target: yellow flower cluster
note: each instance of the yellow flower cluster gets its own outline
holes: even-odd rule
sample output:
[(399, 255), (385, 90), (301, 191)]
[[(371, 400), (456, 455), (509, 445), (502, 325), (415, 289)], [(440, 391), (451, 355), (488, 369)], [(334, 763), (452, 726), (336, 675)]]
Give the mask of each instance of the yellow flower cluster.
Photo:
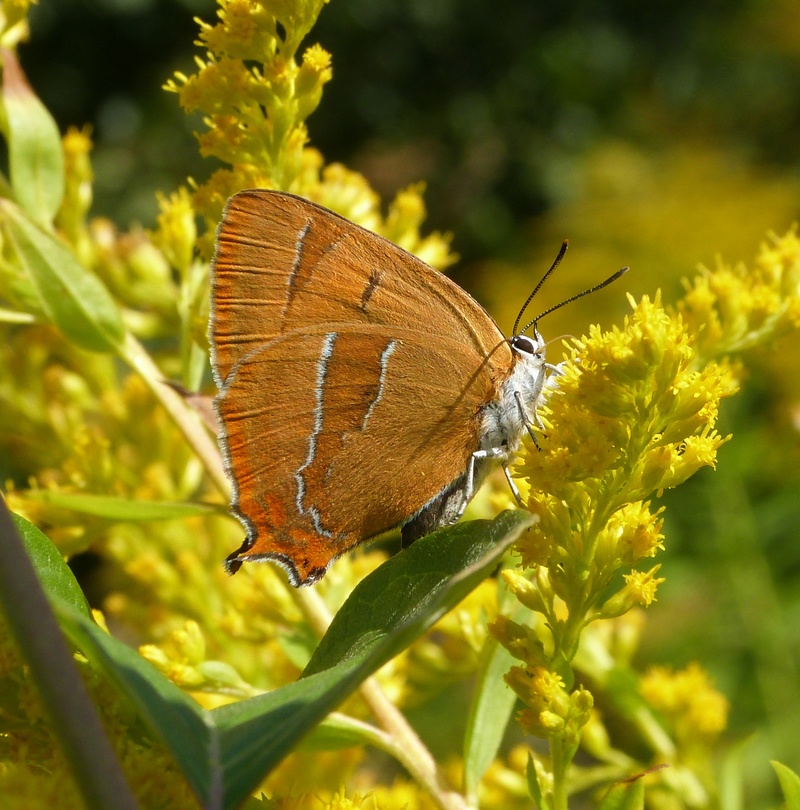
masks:
[(526, 707), (518, 714), (518, 721), (526, 732), (545, 738), (557, 737), (576, 745), (580, 737), (580, 730), (590, 718), (593, 703), (592, 694), (580, 688), (570, 692), (561, 676), (554, 671), (552, 662), (534, 628), (524, 626), (501, 615), (490, 626), (492, 633), (515, 657), (524, 662), (524, 666), (513, 666), (504, 678)]
[[(198, 622), (188, 621), (183, 627), (173, 631), (165, 642), (160, 645), (144, 645), (139, 648), (140, 655), (158, 668), (172, 681), (188, 691), (192, 692), (205, 708), (211, 708), (229, 701), (218, 697), (227, 695), (233, 698), (251, 697), (262, 692), (245, 682), (232, 666), (226, 662), (208, 659), (205, 639)], [(202, 693), (210, 695), (210, 699)]]
[(741, 265), (733, 267), (719, 260), (716, 270), (704, 270), (689, 282), (685, 282), (687, 293), (677, 307), (695, 338), (695, 348), (700, 358), (705, 359), (742, 351), (773, 340), (800, 326), (800, 241), (796, 226), (783, 236), (771, 235), (768, 243), (763, 244), (752, 269)]
[[(635, 568), (663, 548), (663, 508), (653, 508), (653, 498), (683, 482), (703, 466), (715, 466), (717, 450), (727, 439), (715, 430), (721, 400), (737, 392), (740, 370), (726, 356), (779, 336), (800, 323), (800, 243), (794, 230), (762, 248), (752, 271), (720, 265), (715, 272), (704, 271), (687, 285), (687, 294), (674, 311), (661, 306), (660, 294), (631, 303), (633, 310), (621, 326), (604, 332), (597, 326), (568, 347), (568, 355), (539, 414), (545, 426), (537, 448), (531, 442), (523, 449), (516, 471), (529, 508), (540, 519), (517, 544), (524, 570), (504, 571), (504, 579), (521, 604), (535, 613), (531, 627), (501, 617), (490, 626), (491, 632), (523, 665), (512, 668), (507, 680), (526, 706), (518, 718), (525, 731), (550, 739), (552, 751), (578, 741), (582, 725), (590, 721), (591, 696), (581, 687), (569, 692), (574, 679), (572, 666), (611, 655), (599, 652), (597, 634), (585, 633), (588, 624), (601, 619), (620, 621), (633, 608), (646, 607), (656, 599), (659, 564), (642, 571)], [(642, 683), (643, 694), (673, 723), (676, 738), (717, 733), (724, 726), (726, 704), (696, 667), (676, 676), (656, 669)], [(601, 689), (607, 686), (595, 667), (588, 669)], [(582, 635), (587, 643), (576, 661)]]
[(727, 699), (715, 689), (708, 674), (697, 664), (692, 663), (684, 670), (674, 671), (666, 667), (654, 667), (644, 674), (640, 683), (641, 694), (662, 716), (668, 723), (675, 738), (681, 745), (706, 744), (716, 738), (726, 726), (729, 707)]
[(425, 215), (421, 185), (400, 191), (385, 218), (380, 212), (380, 199), (362, 176), (339, 165), (325, 166), (321, 155), (309, 146), (305, 121), (320, 103), (323, 87), (332, 78), (331, 57), (320, 45), (309, 46), (298, 61), (298, 48), (328, 0), (308, 0), (299, 3), (271, 0), (255, 3), (245, 0), (220, 0), (217, 25), (200, 22), (200, 44), (208, 50), (203, 58), (196, 58), (197, 72), (190, 76), (178, 72), (164, 87), (178, 96), (185, 111), (202, 111), (207, 131), (199, 135), (201, 154), (216, 157), (230, 167), (217, 170), (206, 182), (193, 188), (193, 206), (206, 220), (206, 231), (196, 242), (204, 257), (211, 257), (215, 230), (228, 197), (243, 188), (272, 188), (294, 192), (338, 212), (349, 219), (388, 238), (441, 270), (456, 261), (449, 249), (449, 239), (435, 233), (423, 238), (418, 230)]
[(592, 694), (582, 687), (570, 692), (560, 677), (545, 667), (530, 668), (514, 666), (504, 678), (526, 706), (516, 716), (523, 731), (544, 738), (556, 737), (568, 743), (577, 744), (583, 727), (588, 721), (593, 707)]
[[(3, 762), (0, 768), (0, 793), (3, 810), (26, 810), (44, 807), (80, 807), (85, 806), (70, 771), (70, 766), (55, 735), (35, 685), (4, 621), (0, 615), (0, 693), (4, 697), (0, 709), (0, 727), (2, 731)], [(101, 713), (104, 725), (139, 804), (143, 807), (163, 806), (182, 810), (197, 807), (197, 801), (162, 743), (156, 742), (131, 705), (103, 675), (91, 667), (82, 656), (76, 654), (76, 661), (94, 702)]]
[(170, 265), (182, 274), (186, 273), (194, 258), (194, 252), (197, 233), (194, 209), (188, 192), (184, 187), (168, 196), (159, 193), (157, 197), (160, 211), (157, 220), (158, 226), (152, 240), (161, 250)]
[(62, 139), (65, 174), (65, 189), (64, 198), (56, 218), (56, 223), (63, 236), (84, 263), (91, 263), (92, 250), (86, 227), (86, 221), (93, 199), (93, 191), (92, 187), (94, 176), (90, 158), (92, 143), (88, 127), (82, 129), (70, 128)]
[(39, 0), (3, 0), (0, 4), (0, 46), (7, 48), (12, 48), (20, 42), (27, 40), (29, 32), (27, 17), (30, 7), (37, 4)]
[(255, 4), (247, 0), (221, 0), (216, 25), (200, 22), (200, 45), (207, 49), (205, 58), (196, 57), (197, 72), (190, 76), (178, 72), (165, 86), (167, 90), (178, 93), (182, 107), (188, 112), (200, 110), (208, 131), (199, 136), (201, 154), (215, 157), (232, 167), (218, 170), (195, 194), (195, 205), (209, 225), (204, 247), (210, 255), (215, 223), (219, 221), (225, 201), (234, 192), (247, 187), (291, 189), (304, 168), (307, 137), (304, 121), (319, 104), (323, 87), (332, 77), (329, 55), (318, 44), (307, 48), (301, 61), (297, 61), (298, 48), (316, 20), (326, 0), (290, 3), (277, 0)]
[[(525, 478), (530, 492), (528, 506), (541, 519), (518, 544), (524, 564), (548, 567), (548, 586), (570, 609), (582, 611), (576, 627), (593, 616), (592, 611), (617, 570), (653, 556), (662, 545), (661, 516), (648, 499), (660, 490), (678, 485), (703, 466), (714, 465), (717, 448), (726, 440), (714, 430), (720, 399), (737, 391), (734, 370), (727, 364), (712, 363), (698, 370), (689, 334), (681, 317), (667, 312), (656, 299), (642, 298), (622, 325), (604, 333), (594, 326), (587, 337), (574, 341), (556, 388), (541, 412), (547, 435), (540, 440), (542, 452), (530, 448), (522, 457), (517, 473)], [(638, 603), (650, 603), (655, 582), (651, 577), (646, 594), (631, 579), (626, 586), (628, 596)]]

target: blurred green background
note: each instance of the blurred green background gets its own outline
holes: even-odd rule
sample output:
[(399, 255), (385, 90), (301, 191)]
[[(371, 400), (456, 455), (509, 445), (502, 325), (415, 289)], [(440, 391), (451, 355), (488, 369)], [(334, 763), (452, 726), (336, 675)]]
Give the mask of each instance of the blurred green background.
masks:
[[(605, 277), (624, 264), (633, 267), (622, 283), (551, 316), (541, 327), (547, 337), (584, 331), (593, 320), (609, 326), (627, 312), (626, 290), (637, 296), (660, 289), (673, 302), (699, 263), (750, 261), (769, 230), (784, 232), (797, 217), (800, 158), (800, 10), (795, 0), (713, 0), (709, 2), (532, 2), (525, 0), (332, 0), (309, 39), (333, 53), (334, 77), (309, 125), (312, 141), (326, 157), (362, 171), (386, 199), (409, 182), (426, 181), (430, 227), (451, 232), (462, 260), (451, 275), (470, 290), (509, 328), (518, 307), (565, 237), (571, 238), (571, 252), (532, 314)], [(750, 738), (742, 756), (747, 782), (747, 808), (777, 805), (777, 785), (767, 760), (774, 758), (800, 769), (800, 538), (800, 348), (796, 338), (747, 360), (751, 375), (744, 393), (727, 405), (720, 431), (735, 434), (721, 452), (718, 472), (706, 471), (675, 492), (667, 493), (667, 550), (661, 558), (667, 580), (650, 615), (638, 662), (680, 665), (699, 659), (732, 702), (730, 747)], [(96, 212), (126, 227), (131, 221), (154, 224), (156, 190), (170, 191), (190, 175), (203, 180), (214, 167), (198, 157), (192, 133), (202, 122), (186, 117), (161, 86), (174, 70), (191, 71), (197, 27), (192, 16), (214, 20), (211, 0), (43, 0), (31, 13), (32, 40), (20, 50), (30, 81), (62, 126), (91, 124), (95, 139)]]

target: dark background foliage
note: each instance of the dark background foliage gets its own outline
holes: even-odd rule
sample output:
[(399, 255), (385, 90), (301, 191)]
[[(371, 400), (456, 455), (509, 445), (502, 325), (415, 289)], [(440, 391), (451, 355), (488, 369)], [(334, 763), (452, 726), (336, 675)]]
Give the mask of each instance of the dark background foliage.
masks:
[[(571, 168), (593, 146), (619, 138), (653, 152), (678, 143), (714, 142), (735, 152), (739, 162), (797, 173), (796, 133), (800, 122), (800, 35), (789, 2), (636, 3), (622, 2), (529, 3), (524, 0), (460, 2), (453, 0), (339, 0), (326, 7), (311, 37), (334, 54), (334, 78), (311, 122), (312, 140), (328, 158), (361, 167), (384, 194), (422, 178), (428, 183), (431, 226), (457, 232), (456, 245), (465, 259), (518, 255), (520, 224), (581, 191), (566, 182)], [(62, 126), (92, 124), (98, 144), (97, 212), (150, 221), (155, 213), (151, 189), (179, 184), (187, 174), (201, 176), (209, 170), (199, 162), (188, 134), (201, 123), (185, 119), (173, 98), (158, 89), (175, 68), (191, 71), (196, 31), (193, 14), (213, 21), (215, 5), (209, 0), (46, 0), (32, 11), (32, 39), (21, 51), (32, 82)]]

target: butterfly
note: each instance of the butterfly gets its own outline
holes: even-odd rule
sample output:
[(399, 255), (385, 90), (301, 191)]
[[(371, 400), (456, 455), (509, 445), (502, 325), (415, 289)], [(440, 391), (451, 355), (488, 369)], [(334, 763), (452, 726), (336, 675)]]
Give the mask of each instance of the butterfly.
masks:
[[(293, 586), (313, 584), (323, 576), (332, 560), (368, 539), (400, 525), (403, 545), (458, 520), (493, 464), (508, 465), (537, 418), (536, 410), (552, 367), (545, 361), (545, 346), (536, 322), (563, 302), (517, 330), (525, 308), (564, 255), (567, 243), (521, 309), (510, 338), (506, 338), (490, 315), (462, 288), (400, 247), (322, 207), (297, 196), (272, 190), (247, 190), (230, 197), (218, 229), (212, 270), (210, 334), (212, 366), (219, 393), (215, 401), (220, 427), (219, 441), (232, 488), (232, 511), (248, 532), (242, 546), (225, 560), (231, 574), (245, 561), (273, 561), (285, 567)], [(628, 268), (570, 300), (606, 286)]]

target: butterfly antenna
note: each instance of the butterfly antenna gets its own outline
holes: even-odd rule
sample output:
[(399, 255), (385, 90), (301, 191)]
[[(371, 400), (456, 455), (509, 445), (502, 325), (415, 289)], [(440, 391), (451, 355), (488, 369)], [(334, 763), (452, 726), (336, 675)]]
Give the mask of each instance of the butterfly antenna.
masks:
[(517, 335), (517, 328), (526, 309), (546, 280), (551, 275), (561, 262), (568, 248), (568, 240), (565, 239), (555, 259), (550, 267), (537, 284), (521, 308), (514, 323), (512, 331), (512, 335)]
[[(531, 326), (535, 326), (543, 317), (585, 296), (601, 290), (628, 272), (629, 268), (626, 266), (617, 271), (607, 279), (549, 308), (532, 320), (518, 333), (516, 331), (516, 326), (513, 334), (524, 334)], [(545, 279), (553, 269), (551, 269), (545, 277)], [(563, 248), (559, 258), (563, 255)]]

